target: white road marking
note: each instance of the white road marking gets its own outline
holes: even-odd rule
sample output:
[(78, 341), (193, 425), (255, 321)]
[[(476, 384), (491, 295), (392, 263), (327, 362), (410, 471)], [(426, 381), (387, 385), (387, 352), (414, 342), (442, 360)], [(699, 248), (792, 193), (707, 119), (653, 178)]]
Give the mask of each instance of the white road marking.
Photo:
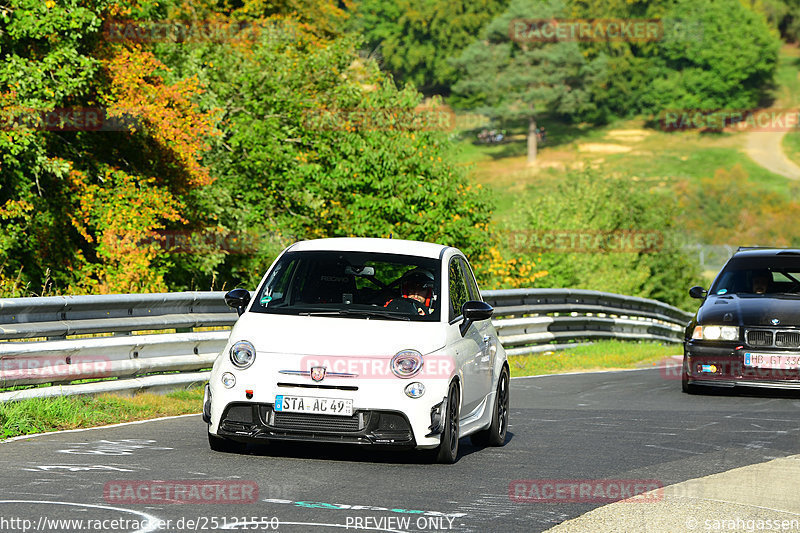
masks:
[(37, 504), (58, 505), (80, 507), (118, 511), (124, 513), (128, 513), (137, 515), (147, 520), (147, 527), (138, 530), (133, 533), (149, 533), (156, 530), (161, 520), (153, 516), (143, 512), (134, 510), (104, 505), (89, 504), (69, 502), (55, 501), (27, 500), (0, 500), (0, 504)]

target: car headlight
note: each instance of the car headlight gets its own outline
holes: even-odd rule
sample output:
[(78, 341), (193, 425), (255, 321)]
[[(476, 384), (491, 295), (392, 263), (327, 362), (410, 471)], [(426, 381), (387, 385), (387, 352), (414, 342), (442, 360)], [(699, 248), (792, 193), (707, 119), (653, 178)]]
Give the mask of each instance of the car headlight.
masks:
[(417, 374), (423, 366), (423, 358), (421, 353), (415, 350), (403, 350), (394, 355), (391, 361), (391, 370), (397, 377), (404, 378), (410, 378)]
[(256, 356), (256, 351), (252, 343), (245, 341), (237, 341), (230, 349), (230, 360), (237, 368), (244, 369), (252, 365)]
[(423, 383), (417, 382), (412, 382), (406, 386), (404, 390), (406, 395), (411, 398), (419, 398), (423, 396), (425, 392), (425, 387)]
[(699, 326), (699, 325), (694, 328), (692, 339), (697, 340), (718, 340), (733, 341), (739, 339), (739, 328), (735, 326), (719, 326), (715, 325)]
[(229, 372), (224, 372), (221, 377), (221, 381), (225, 388), (231, 388), (236, 385), (236, 380), (233, 374)]

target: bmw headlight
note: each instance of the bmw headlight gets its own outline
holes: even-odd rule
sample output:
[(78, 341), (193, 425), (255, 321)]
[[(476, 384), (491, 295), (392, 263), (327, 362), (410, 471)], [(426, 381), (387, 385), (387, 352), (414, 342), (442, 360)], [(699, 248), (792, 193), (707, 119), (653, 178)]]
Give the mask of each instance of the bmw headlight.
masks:
[(423, 366), (423, 358), (421, 353), (415, 350), (403, 350), (394, 355), (391, 361), (391, 370), (397, 377), (404, 378), (410, 378), (417, 374)]
[(739, 328), (735, 326), (721, 326), (715, 325), (699, 326), (699, 325), (694, 328), (692, 339), (697, 340), (715, 340), (734, 341), (739, 339)]
[(237, 341), (230, 349), (230, 360), (237, 368), (244, 369), (252, 365), (256, 356), (256, 351), (252, 343), (245, 341)]

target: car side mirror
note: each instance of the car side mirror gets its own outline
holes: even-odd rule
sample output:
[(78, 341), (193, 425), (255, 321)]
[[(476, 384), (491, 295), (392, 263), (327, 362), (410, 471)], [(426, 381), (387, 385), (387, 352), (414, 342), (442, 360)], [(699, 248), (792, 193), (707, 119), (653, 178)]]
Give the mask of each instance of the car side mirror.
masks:
[(706, 297), (707, 291), (703, 287), (699, 286), (694, 286), (690, 288), (689, 293), (690, 297), (697, 299), (702, 299)]
[(486, 303), (481, 301), (466, 301), (463, 305), (461, 310), (464, 319), (459, 328), (462, 336), (464, 336), (469, 327), (473, 322), (485, 320), (491, 318), (494, 310), (493, 307)]
[(250, 293), (245, 289), (237, 288), (226, 293), (224, 297), (225, 302), (228, 306), (237, 310), (239, 316), (241, 316), (244, 312), (251, 299)]

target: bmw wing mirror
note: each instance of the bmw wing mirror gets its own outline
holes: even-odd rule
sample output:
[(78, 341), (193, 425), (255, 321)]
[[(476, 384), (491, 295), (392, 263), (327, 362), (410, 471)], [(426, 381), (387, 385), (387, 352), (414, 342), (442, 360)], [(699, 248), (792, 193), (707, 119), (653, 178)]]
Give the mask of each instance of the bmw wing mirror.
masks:
[(698, 286), (690, 287), (689, 293), (690, 297), (697, 299), (702, 299), (706, 297), (707, 291), (702, 287)]
[(491, 318), (493, 311), (493, 307), (486, 303), (481, 301), (468, 301), (463, 304), (462, 309), (463, 321), (459, 327), (461, 335), (465, 335), (469, 327), (473, 322), (485, 320)]
[(225, 303), (230, 307), (236, 309), (239, 316), (241, 316), (244, 312), (251, 299), (250, 293), (245, 289), (237, 288), (226, 293), (224, 297)]

